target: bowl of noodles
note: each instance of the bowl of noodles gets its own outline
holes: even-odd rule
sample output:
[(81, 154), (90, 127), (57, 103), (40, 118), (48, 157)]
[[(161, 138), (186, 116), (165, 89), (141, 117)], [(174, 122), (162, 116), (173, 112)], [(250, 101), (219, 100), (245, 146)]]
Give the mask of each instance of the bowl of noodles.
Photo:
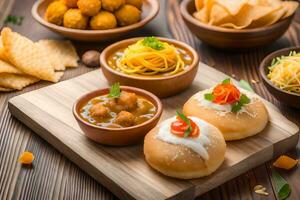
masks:
[(294, 47), (282, 49), (274, 52), (269, 55), (264, 59), (260, 65), (260, 73), (262, 77), (264, 83), (269, 92), (276, 98), (281, 102), (296, 108), (300, 108), (300, 46), (298, 47)]
[(141, 88), (151, 92), (160, 97), (168, 97), (183, 91), (191, 85), (197, 73), (199, 58), (197, 53), (193, 48), (186, 44), (172, 39), (153, 37), (141, 37), (124, 40), (113, 44), (104, 49), (100, 57), (100, 61), (103, 73), (110, 84), (113, 83), (118, 82), (122, 85), (132, 86)]

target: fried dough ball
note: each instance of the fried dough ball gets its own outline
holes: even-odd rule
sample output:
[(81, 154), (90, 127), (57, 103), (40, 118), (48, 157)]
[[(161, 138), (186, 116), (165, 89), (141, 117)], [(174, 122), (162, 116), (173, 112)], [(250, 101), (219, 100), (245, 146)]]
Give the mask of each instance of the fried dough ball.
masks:
[(131, 5), (125, 4), (125, 5), (120, 8), (120, 9), (115, 12), (115, 15), (117, 19), (119, 25), (121, 26), (125, 26), (133, 24), (139, 21), (140, 21), (141, 17), (141, 11), (137, 8)]
[(132, 5), (136, 7), (141, 10), (142, 9), (143, 1), (144, 0), (126, 0), (126, 4)]
[(48, 7), (47, 8), (45, 15), (45, 19), (49, 22), (58, 25), (62, 25), (65, 12), (66, 13), (68, 9), (68, 8), (63, 2), (59, 1), (55, 1), (51, 3), (50, 3)]
[(83, 14), (89, 16), (94, 16), (100, 11), (101, 7), (101, 1), (99, 0), (78, 0), (77, 5), (80, 10), (82, 13)]
[(117, 21), (115, 17), (112, 13), (105, 11), (100, 11), (97, 15), (93, 16), (91, 20), (90, 21), (90, 25), (91, 29), (96, 30), (102, 30), (115, 28), (117, 25)]
[(109, 116), (109, 109), (106, 107), (102, 105), (100, 104), (102, 103), (96, 103), (98, 104), (94, 104), (90, 109), (90, 113), (92, 117), (99, 117), (104, 118)]
[(64, 4), (68, 6), (66, 7), (72, 8), (76, 8), (77, 6), (77, 1), (79, 0), (63, 0), (63, 2), (66, 3)]
[(129, 112), (125, 111), (121, 111), (117, 116), (115, 120), (115, 123), (120, 125), (124, 127), (128, 127), (133, 126), (135, 122), (135, 118), (133, 114)]
[(123, 5), (125, 4), (125, 0), (102, 0), (102, 8), (108, 11), (112, 12), (118, 9)]
[(64, 17), (64, 21), (63, 23), (64, 27), (76, 29), (86, 29), (88, 22), (88, 17), (82, 14), (80, 10), (78, 9), (70, 9), (65, 13)]
[(118, 100), (118, 104), (122, 106), (127, 110), (135, 110), (133, 109), (137, 108), (137, 97), (135, 93), (133, 93), (122, 91), (119, 99)]

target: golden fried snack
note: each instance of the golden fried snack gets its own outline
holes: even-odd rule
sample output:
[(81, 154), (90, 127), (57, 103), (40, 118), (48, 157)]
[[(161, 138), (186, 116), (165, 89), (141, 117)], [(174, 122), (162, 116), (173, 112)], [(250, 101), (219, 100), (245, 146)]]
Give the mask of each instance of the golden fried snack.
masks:
[(78, 0), (63, 0), (63, 2), (66, 3), (64, 4), (68, 6), (66, 7), (72, 8), (76, 8), (77, 6), (77, 4)]
[(77, 5), (82, 14), (86, 15), (87, 16), (93, 16), (95, 15), (100, 11), (101, 7), (101, 1), (99, 0), (78, 0)]
[(23, 74), (23, 72), (18, 69), (11, 64), (5, 61), (0, 59), (0, 74), (6, 73), (17, 74)]
[(141, 18), (141, 11), (137, 8), (136, 7), (131, 5), (125, 4), (120, 9), (115, 12), (115, 15), (117, 19), (119, 25), (121, 26), (125, 26), (133, 24), (139, 22)]
[(54, 1), (48, 6), (46, 11), (45, 14), (45, 19), (49, 22), (58, 25), (62, 25), (63, 21), (64, 14), (67, 12), (68, 8), (62, 1)]
[(111, 29), (117, 27), (117, 22), (116, 18), (112, 13), (105, 11), (100, 11), (96, 16), (92, 17), (91, 22), (90, 20), (90, 25), (91, 29), (96, 30), (102, 30)]
[(126, 0), (126, 4), (132, 5), (136, 7), (141, 10), (142, 9), (143, 1), (144, 0)]
[(9, 92), (14, 91), (14, 89), (2, 87), (0, 87), (0, 92)]
[(35, 83), (39, 81), (39, 79), (28, 75), (24, 75), (8, 74), (0, 74), (0, 87), (3, 88), (12, 89), (21, 90), (25, 87), (31, 84)]
[(64, 17), (63, 26), (68, 28), (79, 29), (86, 29), (88, 22), (88, 17), (82, 14), (80, 10), (78, 9), (70, 9), (65, 13)]
[(108, 11), (112, 12), (118, 9), (123, 5), (125, 4), (125, 0), (102, 0), (102, 8)]

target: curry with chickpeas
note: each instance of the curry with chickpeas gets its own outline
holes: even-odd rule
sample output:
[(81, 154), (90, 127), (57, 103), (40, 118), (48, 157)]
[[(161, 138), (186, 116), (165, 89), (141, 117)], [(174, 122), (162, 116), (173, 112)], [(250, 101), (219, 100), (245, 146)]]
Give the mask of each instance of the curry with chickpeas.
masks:
[(99, 126), (110, 128), (120, 128), (129, 127), (141, 124), (145, 122), (154, 117), (156, 111), (156, 107), (150, 101), (143, 97), (134, 93), (123, 91), (119, 91), (118, 95), (112, 95), (112, 89), (109, 94), (103, 95), (93, 98), (86, 103), (80, 110), (80, 115), (82, 119), (94, 125)]

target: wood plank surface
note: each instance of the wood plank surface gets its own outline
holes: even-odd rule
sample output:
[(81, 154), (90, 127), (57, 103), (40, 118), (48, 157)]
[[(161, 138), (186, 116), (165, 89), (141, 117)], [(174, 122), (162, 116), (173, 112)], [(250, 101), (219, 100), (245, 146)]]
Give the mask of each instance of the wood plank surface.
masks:
[[(30, 87), (21, 92), (0, 95), (0, 199), (98, 199), (117, 199), (114, 195), (68, 160), (46, 142), (12, 117), (7, 109), (7, 100), (15, 96), (50, 84), (43, 82)], [(265, 90), (257, 69), (260, 62), (267, 54), (278, 49), (290, 46), (300, 45), (300, 17), (294, 21), (287, 33), (279, 40), (268, 46), (248, 52), (236, 53), (220, 51), (203, 44), (193, 36), (186, 28), (178, 12), (178, 0), (161, 0), (161, 13), (149, 26), (134, 35), (158, 35), (168, 37), (174, 37), (190, 44), (198, 51), (202, 61), (229, 75), (235, 75), (238, 79), (242, 78), (249, 81), (254, 80), (258, 82), (252, 84), (257, 93), (273, 103), (288, 118), (300, 126), (300, 111), (289, 107), (277, 101)], [(269, 175), (269, 169), (270, 163), (266, 163), (242, 175), (203, 195), (198, 199), (238, 199), (276, 199)], [(13, 29), (35, 40), (47, 38), (61, 38), (56, 34), (51, 32), (34, 21), (30, 13), (34, 0), (16, 0), (11, 14), (25, 17), (22, 26), (12, 26)], [(279, 171), (287, 179), (292, 188), (290, 199), (300, 200), (300, 189), (299, 185), (300, 169), (297, 168), (289, 172)], [(23, 168), (17, 162), (18, 155), (26, 149), (32, 151), (37, 155), (34, 164), (34, 169)], [(87, 43), (75, 42), (77, 49), (81, 53), (88, 49), (101, 49), (108, 44), (94, 43)], [(92, 70), (81, 65), (77, 70), (70, 70), (65, 74), (64, 80)], [(270, 194), (269, 196), (262, 196), (254, 193), (253, 188), (257, 183), (265, 186)], [(299, 142), (297, 148), (288, 153), (295, 158), (300, 158)], [(167, 29), (168, 25), (170, 34)]]
[[(264, 130), (256, 136), (244, 140), (227, 143), (227, 148), (224, 164), (213, 174), (206, 178), (191, 180), (181, 180), (169, 178), (158, 173), (148, 166), (144, 159), (142, 144), (118, 148), (98, 144), (87, 139), (79, 127), (71, 111), (75, 101), (84, 94), (97, 89), (108, 87), (107, 81), (100, 70), (95, 70), (79, 77), (37, 90), (9, 99), (9, 110), (14, 116), (29, 127), (94, 178), (108, 188), (121, 199), (151, 199), (155, 200), (164, 199), (192, 199), (251, 169), (296, 146), (299, 138), (299, 128), (294, 124), (286, 119), (272, 104), (265, 101), (270, 117), (270, 122)], [(200, 62), (198, 72), (192, 86), (182, 93), (162, 100), (164, 110), (161, 121), (175, 115), (176, 109), (180, 108), (195, 92), (212, 87), (223, 80), (228, 76)]]

